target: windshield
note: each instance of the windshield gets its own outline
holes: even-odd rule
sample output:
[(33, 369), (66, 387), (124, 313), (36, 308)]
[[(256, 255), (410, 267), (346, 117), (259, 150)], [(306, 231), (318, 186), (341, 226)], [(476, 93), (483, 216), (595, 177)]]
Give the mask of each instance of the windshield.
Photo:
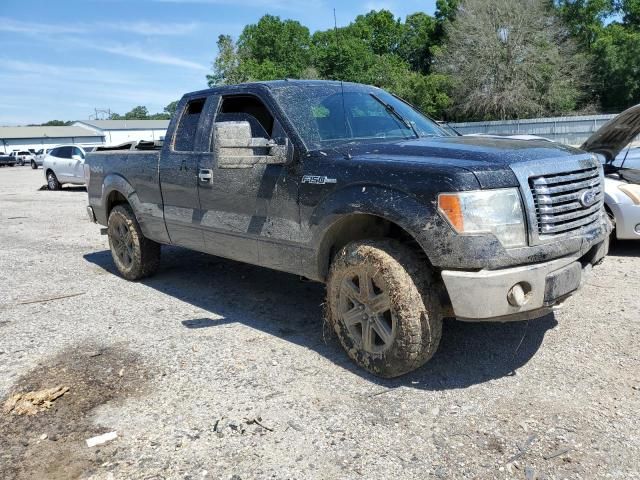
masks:
[(307, 147), (311, 150), (341, 144), (366, 142), (386, 140), (391, 141), (439, 136), (451, 136), (448, 132), (403, 101), (384, 91), (376, 88), (350, 84), (344, 84), (344, 95), (340, 83), (322, 85), (293, 85), (275, 89), (274, 93), (286, 114), (297, 129)]

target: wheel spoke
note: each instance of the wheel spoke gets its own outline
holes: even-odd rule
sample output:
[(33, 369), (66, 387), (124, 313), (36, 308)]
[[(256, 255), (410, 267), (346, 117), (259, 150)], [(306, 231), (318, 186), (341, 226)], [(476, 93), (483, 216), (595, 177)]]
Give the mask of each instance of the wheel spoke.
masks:
[(387, 324), (380, 315), (375, 315), (373, 318), (373, 327), (377, 333), (384, 343), (385, 345), (389, 345), (393, 340), (393, 333)]
[(374, 313), (379, 314), (385, 313), (386, 311), (390, 310), (390, 302), (389, 297), (387, 293), (383, 292), (375, 296), (369, 300), (368, 305), (369, 309)]
[(349, 311), (343, 313), (342, 316), (344, 322), (347, 327), (351, 327), (360, 323), (363, 323), (363, 311), (357, 306)]
[(366, 351), (373, 352), (374, 338), (374, 332), (372, 328), (372, 324), (368, 322), (362, 322), (362, 348)]
[(371, 297), (372, 297), (373, 293), (373, 289), (372, 278), (366, 270), (359, 275), (360, 293), (361, 297), (364, 302), (368, 302)]
[(355, 300), (360, 301), (361, 298), (360, 291), (354, 283), (352, 279), (348, 278), (343, 281), (342, 288), (342, 294), (351, 300)]

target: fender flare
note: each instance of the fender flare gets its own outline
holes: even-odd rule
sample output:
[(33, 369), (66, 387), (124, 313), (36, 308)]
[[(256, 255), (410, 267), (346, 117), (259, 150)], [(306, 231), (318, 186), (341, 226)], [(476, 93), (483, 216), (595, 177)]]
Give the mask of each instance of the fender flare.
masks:
[(348, 216), (361, 214), (378, 217), (401, 228), (411, 236), (430, 259), (430, 251), (435, 248), (429, 240), (431, 230), (438, 223), (433, 220), (439, 218), (435, 206), (423, 203), (413, 196), (405, 192), (378, 185), (363, 184), (349, 186), (334, 192), (317, 205), (309, 220), (311, 239), (310, 243), (316, 254), (317, 269), (321, 277), (323, 271), (326, 267), (324, 263), (328, 252), (328, 238), (332, 229)]
[[(104, 178), (102, 186), (102, 192), (100, 202), (102, 212), (104, 212), (105, 224), (108, 219), (108, 198), (114, 192), (120, 193), (127, 201), (131, 207), (134, 214), (144, 236), (159, 242), (168, 244), (170, 241), (164, 222), (164, 212), (162, 207), (153, 203), (146, 203), (141, 201), (136, 190), (122, 175), (111, 173)], [(163, 227), (158, 230), (158, 222), (162, 222)], [(155, 224), (155, 227), (149, 225), (151, 223)]]

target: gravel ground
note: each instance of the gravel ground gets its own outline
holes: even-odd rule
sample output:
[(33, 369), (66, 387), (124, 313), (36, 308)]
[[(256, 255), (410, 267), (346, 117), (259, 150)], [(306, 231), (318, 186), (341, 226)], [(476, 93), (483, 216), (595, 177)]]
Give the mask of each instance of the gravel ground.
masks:
[[(640, 314), (639, 246), (619, 243), (583, 289), (554, 314), (532, 322), (502, 325), (446, 322), (440, 350), (429, 364), (412, 374), (392, 381), (380, 380), (353, 366), (332, 336), (323, 330), (323, 286), (293, 276), (175, 248), (164, 248), (160, 274), (144, 282), (130, 283), (115, 275), (105, 237), (85, 217), (86, 192), (78, 187), (56, 192), (38, 190), (44, 182), (42, 171), (16, 167), (0, 169), (0, 401), (17, 392), (64, 386), (70, 389), (46, 411), (31, 417), (0, 413), (0, 478), (185, 479), (321, 478), (325, 479), (448, 478), (551, 479), (640, 478)], [(114, 430), (119, 437), (101, 446), (86, 447), (85, 439)]]

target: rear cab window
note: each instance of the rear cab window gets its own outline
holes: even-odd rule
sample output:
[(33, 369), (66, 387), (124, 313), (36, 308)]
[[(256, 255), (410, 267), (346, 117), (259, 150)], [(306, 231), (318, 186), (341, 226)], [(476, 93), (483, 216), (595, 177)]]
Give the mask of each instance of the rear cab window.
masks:
[(182, 114), (174, 136), (173, 151), (183, 151), (185, 152), (194, 151), (199, 122), (205, 104), (206, 98), (200, 98), (189, 101)]

